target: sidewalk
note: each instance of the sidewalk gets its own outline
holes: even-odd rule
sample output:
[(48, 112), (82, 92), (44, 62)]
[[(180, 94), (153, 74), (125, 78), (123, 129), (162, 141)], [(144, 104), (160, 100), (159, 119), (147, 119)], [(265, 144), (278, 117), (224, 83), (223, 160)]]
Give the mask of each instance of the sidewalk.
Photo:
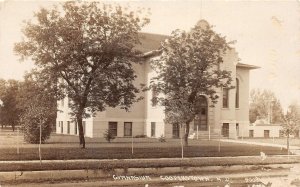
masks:
[[(0, 182), (8, 184), (19, 184), (31, 182), (35, 183), (67, 181), (82, 180), (86, 181), (90, 180), (111, 181), (115, 181), (115, 177), (133, 176), (135, 182), (136, 178), (142, 180), (144, 176), (149, 176), (152, 178), (159, 176), (166, 176), (179, 175), (188, 176), (190, 175), (208, 178), (231, 177), (254, 177), (264, 175), (268, 177), (269, 176), (287, 175), (290, 171), (294, 171), (300, 172), (300, 166), (299, 162), (283, 163), (282, 164), (278, 163), (267, 164), (258, 157), (250, 157), (248, 158), (244, 157), (240, 158), (230, 157), (226, 157), (226, 159), (241, 159), (245, 160), (252, 159), (259, 161), (259, 163), (248, 163), (244, 162), (234, 165), (230, 161), (225, 164), (223, 159), (223, 165), (216, 164), (214, 165), (185, 166), (153, 167), (146, 166), (138, 168), (134, 167), (106, 168), (96, 168), (92, 169), (84, 168), (74, 170), (69, 168), (62, 170), (25, 171), (14, 171), (0, 172)], [(205, 163), (210, 159), (219, 160), (219, 158), (210, 157), (208, 158), (199, 158)], [(87, 162), (90, 160), (74, 160), (72, 161), (64, 161), (65, 162)], [(294, 158), (300, 156), (291, 156), (291, 160)], [(62, 161), (54, 161), (55, 162), (64, 162)], [(190, 160), (189, 158), (183, 160)], [(157, 161), (161, 159), (154, 159)], [(279, 157), (285, 157), (284, 155)], [(198, 157), (193, 159), (199, 159)], [(166, 159), (162, 159), (162, 160), (166, 161)], [(54, 162), (52, 161), (46, 161), (49, 162)]]
[[(238, 143), (242, 144), (257, 145), (264, 146), (277, 147), (283, 149), (283, 148), (286, 149), (286, 145), (270, 143), (255, 142), (239, 140), (229, 139), (221, 139), (222, 142)], [(296, 155), (300, 155), (300, 147), (298, 146), (290, 146), (290, 152)]]

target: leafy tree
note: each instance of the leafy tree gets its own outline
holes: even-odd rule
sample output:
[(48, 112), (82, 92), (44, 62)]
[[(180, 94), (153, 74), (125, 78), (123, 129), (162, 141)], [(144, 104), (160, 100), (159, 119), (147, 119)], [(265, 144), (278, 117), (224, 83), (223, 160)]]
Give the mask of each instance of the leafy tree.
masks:
[(262, 91), (259, 89), (252, 89), (250, 93), (250, 98), (251, 100), (249, 114), (249, 118), (251, 123), (255, 122), (257, 118), (269, 119), (269, 116), (271, 116), (270, 120), (272, 124), (273, 123), (281, 123), (282, 121), (283, 110), (279, 99), (277, 99), (275, 95), (272, 91), (268, 90), (264, 90)]
[(78, 124), (80, 145), (85, 149), (85, 142), (82, 123), (82, 119), (95, 113), (95, 111), (104, 111), (106, 107), (119, 107), (123, 109), (128, 110), (131, 105), (139, 99), (135, 96), (140, 90), (133, 85), (136, 76), (132, 67), (133, 63), (138, 61), (139, 52), (133, 48), (139, 43), (138, 33), (144, 25), (150, 22), (142, 9), (134, 12), (120, 6), (114, 6), (103, 4), (99, 2), (66, 2), (50, 9), (41, 9), (35, 14), (36, 22), (27, 22), (23, 31), (25, 40), (15, 45), (15, 50), (22, 58), (29, 57), (34, 61), (39, 70), (52, 77), (53, 82), (49, 81), (53, 87), (56, 86), (62, 95), (69, 97), (72, 114), (76, 119)]
[(19, 91), (19, 87), (20, 85), (19, 81), (11, 79), (12, 80), (4, 81), (6, 80), (1, 80), (1, 87), (0, 98), (2, 102), (1, 111), (1, 121), (2, 127), (3, 129), (3, 125), (7, 126), (11, 126), (13, 131), (15, 130), (15, 126), (19, 123), (20, 115), (20, 111), (17, 106), (17, 96)]
[(6, 81), (4, 79), (0, 79), (0, 101), (1, 99), (0, 104), (0, 119), (1, 127), (3, 130), (4, 124), (2, 121), (2, 118), (1, 118), (3, 115), (3, 110), (2, 106), (3, 108), (3, 103), (2, 98), (4, 95), (6, 88), (5, 89), (6, 85)]
[(21, 113), (21, 123), (25, 141), (32, 143), (39, 143), (40, 129), (40, 124), (42, 129), (42, 142), (43, 142), (50, 137), (50, 134), (56, 122), (56, 116), (57, 106), (56, 97), (56, 93), (55, 89), (50, 89), (48, 85), (47, 86), (47, 81), (43, 81), (43, 74), (38, 73), (33, 70), (31, 73), (25, 75), (25, 81), (21, 83), (18, 100), (18, 106)]
[(287, 113), (284, 116), (283, 114), (282, 132), (287, 138), (287, 150), (289, 153), (289, 145), (290, 135), (295, 135), (298, 130), (299, 132), (300, 126), (300, 109), (298, 105), (296, 104), (291, 104), (288, 109)]
[(213, 31), (206, 21), (200, 21), (200, 24), (198, 24), (189, 32), (177, 30), (173, 32), (170, 38), (162, 44), (162, 54), (158, 59), (153, 61), (153, 66), (157, 73), (157, 75), (153, 80), (151, 87), (154, 87), (160, 95), (155, 98), (164, 108), (166, 116), (165, 123), (185, 125), (185, 133), (184, 138), (185, 146), (188, 146), (188, 139), (190, 124), (200, 112), (200, 105), (204, 95), (209, 97), (213, 104), (218, 102), (217, 88), (231, 88), (231, 84), (232, 80), (230, 71), (221, 70), (219, 66), (223, 61), (223, 56), (230, 48), (224, 37), (222, 37)]

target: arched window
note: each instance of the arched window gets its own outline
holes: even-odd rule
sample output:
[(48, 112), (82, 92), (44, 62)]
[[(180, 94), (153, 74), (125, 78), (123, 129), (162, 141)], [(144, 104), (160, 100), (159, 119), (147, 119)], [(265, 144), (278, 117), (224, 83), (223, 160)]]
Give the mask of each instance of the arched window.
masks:
[(239, 81), (236, 77), (236, 91), (235, 104), (236, 108), (239, 108)]

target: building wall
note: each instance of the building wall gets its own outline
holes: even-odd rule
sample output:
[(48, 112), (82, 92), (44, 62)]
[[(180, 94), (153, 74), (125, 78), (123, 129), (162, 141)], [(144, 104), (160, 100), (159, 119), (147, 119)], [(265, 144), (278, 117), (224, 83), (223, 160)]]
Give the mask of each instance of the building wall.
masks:
[(107, 129), (108, 131), (109, 126), (109, 122), (117, 122), (117, 137), (124, 137), (124, 122), (132, 122), (132, 136), (143, 135), (144, 135), (144, 121), (140, 121), (136, 120), (133, 119), (124, 121), (125, 120), (115, 119), (110, 118), (112, 119), (107, 119), (100, 121), (93, 121), (93, 137), (104, 137), (104, 134)]
[[(145, 135), (148, 137), (152, 137), (151, 134), (151, 122), (155, 122), (156, 126), (155, 131), (155, 135), (154, 137), (166, 136), (166, 133), (170, 134), (169, 130), (166, 131), (163, 119), (164, 121), (165, 116), (163, 107), (159, 106), (160, 105), (153, 106), (152, 103), (152, 91), (150, 90), (146, 92), (145, 93), (145, 99), (144, 97), (145, 103), (145, 107), (144, 105), (145, 113), (145, 123), (146, 121)], [(144, 69), (145, 75), (145, 82), (147, 86), (150, 86), (150, 83), (153, 77), (157, 75), (155, 71), (151, 68), (150, 62), (151, 60), (155, 60), (156, 56), (155, 58), (149, 59), (145, 62), (145, 71)]]
[[(148, 91), (146, 92), (141, 92), (138, 96), (145, 98), (134, 105), (130, 108), (130, 111), (126, 111), (119, 108), (107, 108), (107, 110), (103, 112), (97, 112), (95, 116), (87, 119), (85, 119), (86, 123), (86, 130), (85, 135), (88, 137), (103, 137), (103, 133), (108, 129), (108, 122), (118, 122), (117, 130), (117, 137), (124, 137), (124, 122), (132, 122), (133, 136), (140, 135), (145, 135), (151, 138), (151, 122), (155, 122), (155, 133), (154, 137), (164, 136), (170, 138), (173, 136), (172, 125), (163, 123), (165, 116), (163, 107), (159, 106), (152, 106), (152, 91)], [(232, 88), (229, 92), (229, 108), (223, 108), (222, 97), (222, 89), (218, 89), (217, 92), (219, 99), (218, 103), (213, 107), (208, 107), (208, 124), (211, 133), (221, 134), (223, 123), (229, 123), (229, 138), (236, 138), (240, 136), (247, 137), (248, 131), (245, 130), (249, 123), (249, 119), (248, 115), (249, 111), (249, 69), (237, 68), (236, 65), (238, 62), (238, 57), (235, 51), (231, 49), (224, 57), (224, 62), (220, 68), (231, 71), (233, 79), (232, 85), (235, 86), (235, 77), (239, 78), (240, 86), (239, 102), (240, 100), (239, 108), (235, 108), (235, 102), (236, 90)], [(157, 74), (152, 69), (149, 62), (154, 59), (149, 59), (141, 64), (134, 64), (133, 67), (137, 75), (137, 78), (134, 83), (138, 87), (142, 84), (149, 86), (151, 79)], [(59, 109), (63, 112), (58, 112), (57, 121), (64, 121), (64, 134), (66, 134), (67, 128), (67, 121), (71, 121), (69, 113), (68, 103), (68, 99), (65, 97), (64, 102), (60, 101), (58, 103)], [(190, 134), (194, 133), (194, 124), (193, 121), (190, 125)], [(71, 122), (70, 134), (74, 134), (74, 129)], [(57, 123), (57, 133), (60, 133), (59, 123)], [(180, 130), (180, 135), (183, 134), (184, 129), (183, 126)], [(212, 104), (208, 98), (208, 106)], [(237, 123), (239, 128), (237, 129)]]
[(246, 137), (249, 137), (250, 133), (249, 132), (251, 130), (253, 130), (253, 137), (256, 138), (264, 138), (264, 132), (265, 130), (269, 130), (269, 137), (271, 138), (275, 137), (276, 138), (280, 137), (280, 132), (281, 126), (277, 125), (279, 126), (270, 125), (267, 125), (263, 126), (249, 126), (248, 128), (248, 133)]
[(237, 68), (237, 78), (239, 81), (239, 108), (236, 108), (236, 120), (239, 121), (249, 121), (249, 90), (249, 70), (242, 68)]

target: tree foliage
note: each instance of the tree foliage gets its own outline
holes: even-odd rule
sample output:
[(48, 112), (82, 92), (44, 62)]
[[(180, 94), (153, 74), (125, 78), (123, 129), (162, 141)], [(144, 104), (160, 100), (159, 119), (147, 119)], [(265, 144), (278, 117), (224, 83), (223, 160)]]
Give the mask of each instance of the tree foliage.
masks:
[(40, 131), (40, 124), (42, 129), (42, 143), (49, 138), (52, 130), (55, 125), (56, 121), (57, 102), (56, 101), (56, 92), (54, 89), (50, 89), (48, 85), (47, 86), (47, 81), (43, 81), (43, 74), (33, 71), (26, 75), (25, 78), (20, 87), (20, 95), (18, 99), (18, 106), (21, 113), (21, 121), (22, 129), (24, 133), (24, 141), (31, 143), (39, 143)]
[(297, 131), (299, 134), (300, 126), (300, 106), (296, 103), (292, 103), (288, 108), (288, 110), (286, 114), (282, 116), (283, 120), (282, 127), (282, 132), (287, 138), (287, 149), (289, 153), (289, 143), (290, 135), (296, 135)]
[(2, 127), (3, 129), (3, 125), (7, 126), (11, 126), (13, 131), (15, 130), (15, 126), (18, 125), (20, 117), (20, 112), (21, 112), (18, 107), (18, 103), (17, 98), (19, 94), (20, 82), (12, 79), (7, 81), (2, 79), (0, 82), (1, 91), (0, 92), (0, 98), (2, 102), (2, 104), (0, 112), (1, 117), (0, 119)]
[(257, 118), (262, 119), (268, 119), (270, 115), (271, 117), (271, 122), (274, 123), (280, 123), (282, 122), (283, 110), (279, 100), (272, 91), (268, 90), (264, 90), (262, 91), (259, 89), (252, 89), (250, 93), (250, 99), (251, 99), (250, 103), (249, 118), (251, 123), (255, 122)]
[(300, 127), (300, 106), (296, 104), (291, 104), (288, 108), (287, 114), (283, 115), (283, 122), (282, 129), (285, 136), (291, 135), (295, 135), (296, 132), (299, 131)]
[(48, 9), (43, 8), (35, 14), (36, 21), (32, 22), (27, 22), (23, 29), (24, 39), (23, 41), (15, 45), (15, 50), (22, 58), (29, 57), (34, 61), (39, 71), (43, 71), (53, 82), (49, 81), (52, 87), (57, 86), (58, 90), (63, 96), (67, 96), (72, 101), (69, 106), (72, 110), (72, 114), (76, 119), (78, 124), (80, 144), (85, 148), (85, 143), (82, 123), (82, 119), (97, 111), (104, 111), (106, 107), (115, 107), (119, 106), (123, 109), (128, 110), (131, 105), (139, 99), (135, 95), (140, 91), (132, 84), (136, 77), (132, 67), (133, 63), (138, 61), (137, 56), (140, 53), (133, 48), (139, 43), (138, 33), (144, 25), (149, 22), (144, 10), (132, 11), (128, 8), (103, 4), (99, 2), (67, 2)]
[(211, 26), (203, 20), (200, 24), (198, 24), (189, 32), (177, 30), (173, 32), (170, 38), (162, 44), (162, 55), (157, 59), (153, 61), (153, 66), (158, 75), (154, 78), (151, 86), (155, 88), (160, 95), (157, 97), (159, 102), (164, 108), (166, 116), (165, 121), (170, 124), (185, 124), (186, 131), (184, 137), (186, 146), (188, 143), (189, 125), (200, 112), (200, 105), (204, 95), (211, 100), (213, 104), (217, 103), (218, 99), (217, 89), (222, 87), (227, 88), (231, 88), (232, 77), (230, 71), (222, 70), (219, 67), (223, 61), (223, 57), (228, 50), (230, 50), (229, 43), (221, 36), (213, 31)]

